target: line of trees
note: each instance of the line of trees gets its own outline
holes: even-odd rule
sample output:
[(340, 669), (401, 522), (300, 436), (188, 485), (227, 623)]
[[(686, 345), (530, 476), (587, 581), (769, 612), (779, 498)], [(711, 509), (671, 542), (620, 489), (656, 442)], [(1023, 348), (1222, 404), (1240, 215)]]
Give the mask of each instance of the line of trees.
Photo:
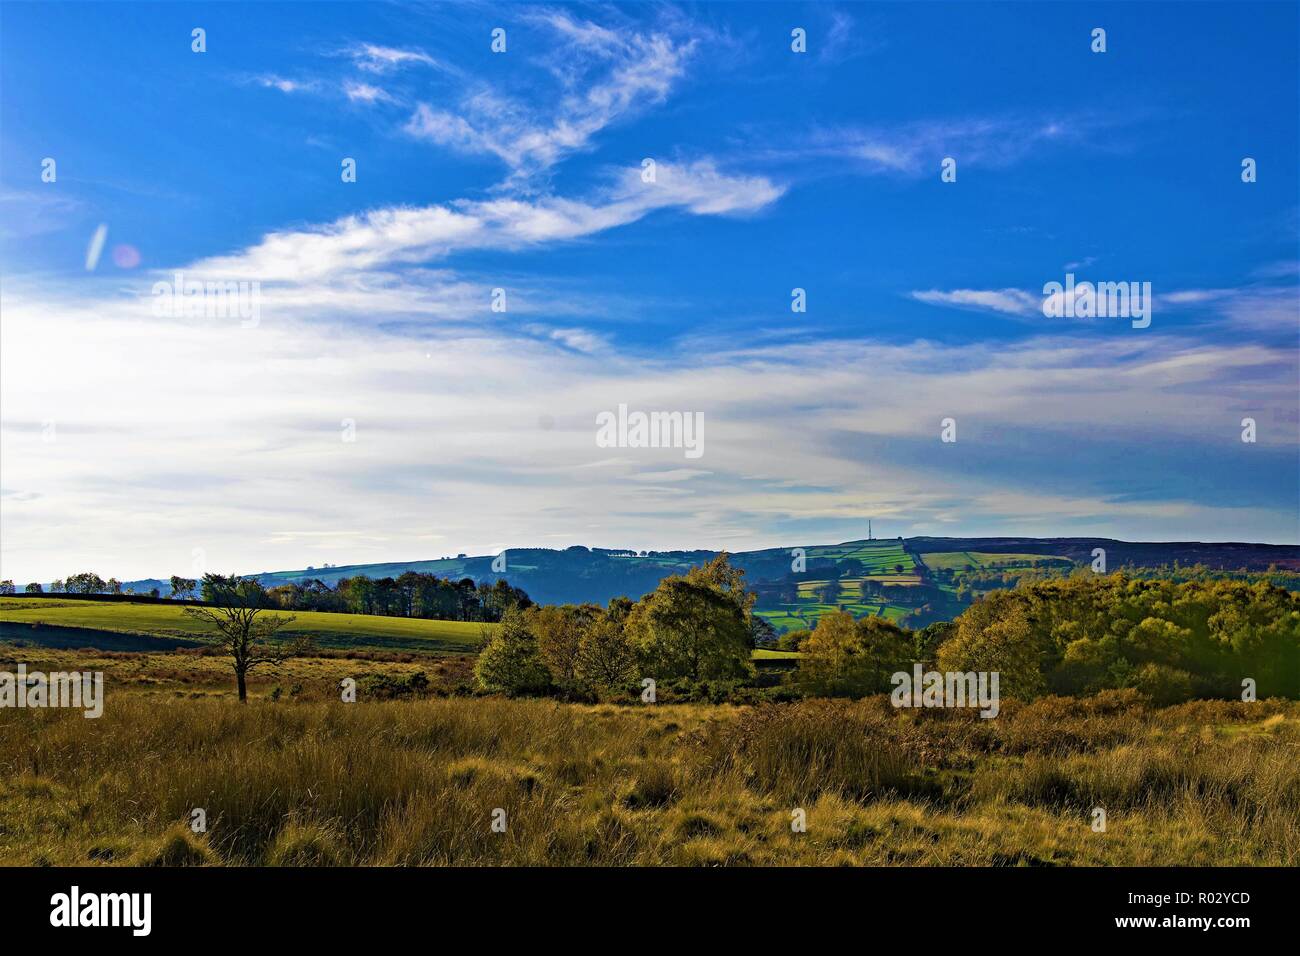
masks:
[[(502, 579), (492, 582), (478, 582), (468, 577), (454, 580), (420, 572), (406, 572), (399, 576), (376, 579), (363, 575), (340, 579), (333, 588), (319, 579), (276, 586), (268, 589), (267, 594), (274, 606), (287, 610), (305, 610), (489, 623), (500, 621), (508, 608), (529, 608), (533, 603), (526, 592)], [(208, 601), (210, 589), (205, 576), (203, 598)]]
[(937, 665), (944, 670), (999, 670), (1003, 694), (1027, 699), (1045, 693), (1076, 694), (1133, 686), (1163, 703), (1202, 697), (1240, 697), (1245, 679), (1253, 680), (1258, 696), (1300, 697), (1300, 595), (1263, 581), (1209, 580), (1174, 581), (1134, 579), (1118, 573), (1103, 577), (1085, 576), (1037, 582), (1008, 591), (995, 591), (975, 603), (953, 622), (953, 634), (937, 651)]
[[(376, 579), (363, 575), (340, 579), (333, 587), (318, 579), (264, 588), (257, 594), (262, 607), (294, 611), (320, 611), (490, 623), (500, 621), (505, 611), (510, 607), (529, 608), (533, 603), (525, 591), (504, 581), (478, 582), (469, 577), (455, 580), (417, 572), (407, 572), (399, 576)], [(170, 577), (170, 599), (192, 599), (197, 595), (206, 603), (218, 603), (223, 588), (255, 580), (234, 575), (207, 574), (200, 580), (174, 575)], [(125, 593), (120, 582), (113, 578), (105, 580), (93, 572), (83, 572), (52, 582), (52, 592), (81, 595)], [(12, 580), (0, 582), (0, 594), (15, 594)], [(26, 593), (44, 593), (41, 584), (34, 582), (26, 586)], [(161, 595), (156, 587), (149, 593), (156, 598)]]
[(1002, 694), (1026, 700), (1046, 694), (1075, 695), (1133, 687), (1162, 705), (1198, 698), (1240, 698), (1248, 680), (1258, 697), (1300, 697), (1300, 595), (1263, 581), (1149, 581), (1118, 573), (1103, 577), (1087, 575), (1029, 583), (1012, 590), (998, 590), (975, 602), (954, 620), (911, 631), (877, 618), (853, 619), (845, 613), (824, 614), (813, 631), (783, 636), (782, 646), (797, 647), (802, 657), (792, 682), (801, 692), (822, 696), (863, 696), (889, 690), (889, 676), (918, 662), (946, 672), (998, 671)]

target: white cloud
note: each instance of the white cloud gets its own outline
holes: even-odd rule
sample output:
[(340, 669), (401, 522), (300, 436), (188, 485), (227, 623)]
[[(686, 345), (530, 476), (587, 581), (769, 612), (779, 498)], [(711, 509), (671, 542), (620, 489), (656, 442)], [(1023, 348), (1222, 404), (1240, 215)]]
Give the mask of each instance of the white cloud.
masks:
[(432, 67), (441, 66), (438, 62), (422, 50), (416, 49), (401, 49), (370, 43), (359, 43), (348, 48), (343, 52), (352, 59), (359, 69), (374, 73), (386, 73), (408, 65), (420, 65)]
[(724, 175), (708, 160), (687, 164), (660, 166), (657, 183), (642, 183), (637, 169), (618, 177), (614, 185), (587, 202), (551, 197), (533, 200), (505, 199), (455, 202), (448, 206), (390, 207), (345, 217), (315, 228), (267, 234), (258, 244), (234, 254), (209, 258), (188, 267), (195, 274), (228, 280), (253, 279), (266, 282), (304, 282), (337, 278), (340, 274), (438, 259), (457, 251), (487, 248), (508, 249), (585, 237), (639, 220), (651, 211), (677, 207), (696, 214), (743, 214), (757, 211), (778, 199), (784, 190), (766, 178)]
[(275, 74), (263, 74), (251, 78), (253, 82), (265, 88), (275, 89), (287, 94), (313, 91), (318, 88), (318, 83), (313, 80), (297, 80), (280, 76)]
[[(405, 127), (409, 135), (464, 152), (494, 155), (512, 170), (512, 183), (550, 167), (574, 151), (585, 149), (595, 135), (615, 121), (645, 107), (664, 101), (684, 71), (697, 43), (694, 38), (678, 37), (666, 31), (626, 29), (617, 32), (555, 11), (534, 18), (556, 32), (565, 44), (552, 71), (562, 79), (562, 89), (552, 96), (533, 92), (526, 103), (485, 85), (468, 91), (453, 110), (420, 102)], [(549, 99), (553, 103), (549, 109), (538, 108)]]
[(957, 289), (948, 291), (936, 290), (914, 291), (909, 295), (916, 300), (930, 304), (997, 312), (1010, 315), (1029, 317), (1035, 314), (1042, 315), (1043, 297), (1016, 288), (1006, 288), (995, 290)]
[[(1300, 328), (1300, 289), (1294, 286), (1247, 286), (1237, 288), (1191, 289), (1166, 292), (1155, 291), (1153, 310), (1156, 314), (1166, 308), (1181, 309), (1205, 308), (1230, 325), (1258, 330), (1288, 330)], [(1064, 292), (1047, 296), (1018, 288), (986, 289), (921, 290), (908, 293), (911, 298), (928, 304), (980, 311), (1029, 319), (1045, 317), (1044, 304), (1058, 300), (1048, 311), (1058, 315), (1066, 314), (1060, 302), (1065, 296)], [(1082, 295), (1081, 285), (1076, 285), (1075, 297)]]
[(534, 325), (529, 327), (529, 331), (543, 336), (572, 350), (589, 354), (598, 352), (609, 348), (609, 342), (605, 337), (586, 329), (578, 328), (559, 328), (551, 329), (541, 326)]
[(383, 102), (391, 102), (394, 98), (382, 88), (370, 84), (348, 80), (344, 84), (344, 91), (349, 100), (356, 102), (370, 103)]

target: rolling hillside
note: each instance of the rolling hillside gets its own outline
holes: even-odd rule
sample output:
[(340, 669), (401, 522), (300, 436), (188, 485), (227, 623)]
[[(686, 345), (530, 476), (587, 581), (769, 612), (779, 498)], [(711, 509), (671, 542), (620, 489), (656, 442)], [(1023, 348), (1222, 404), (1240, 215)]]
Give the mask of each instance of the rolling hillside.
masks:
[[(811, 627), (827, 610), (842, 609), (857, 615), (879, 615), (914, 626), (954, 617), (976, 595), (1024, 572), (1062, 573), (1091, 562), (1094, 549), (1105, 548), (1108, 568), (1203, 564), (1212, 570), (1261, 572), (1273, 567), (1300, 573), (1300, 547), (1246, 543), (1130, 542), (1099, 538), (963, 538), (917, 537), (850, 541), (841, 543), (731, 553), (731, 563), (745, 570), (747, 582), (759, 595), (756, 610), (779, 631)], [(504, 551), (505, 571), (493, 571), (494, 555), (448, 557), (432, 560), (308, 568), (255, 574), (268, 587), (317, 579), (333, 587), (340, 579), (362, 575), (378, 579), (415, 571), (453, 579), (469, 578), (482, 582), (502, 578), (523, 589), (538, 603), (604, 603), (621, 594), (636, 599), (654, 589), (662, 579), (713, 559), (718, 552), (709, 550), (643, 551), (575, 546), (563, 550), (524, 548)], [(166, 595), (164, 581), (127, 582), (139, 594), (157, 586)]]
[[(25, 639), (42, 644), (41, 629), (76, 629), (84, 633), (85, 646), (96, 646), (96, 631), (155, 639), (168, 646), (201, 641), (213, 635), (213, 627), (183, 613), (183, 608), (175, 604), (62, 599), (0, 598), (0, 638), (7, 640)], [(285, 637), (311, 636), (321, 648), (369, 647), (374, 649), (450, 653), (468, 653), (476, 651), (483, 628), (493, 625), (447, 621), (318, 612), (294, 612), (295, 621), (281, 632)], [(58, 646), (67, 646), (62, 638)], [(76, 636), (59, 634), (60, 638)]]

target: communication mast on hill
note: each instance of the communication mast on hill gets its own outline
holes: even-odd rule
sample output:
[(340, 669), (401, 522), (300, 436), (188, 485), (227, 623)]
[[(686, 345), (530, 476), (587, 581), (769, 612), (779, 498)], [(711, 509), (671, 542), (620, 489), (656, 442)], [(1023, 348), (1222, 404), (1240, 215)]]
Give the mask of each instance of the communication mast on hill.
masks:
[(871, 519), (869, 519), (868, 540), (873, 540), (873, 536), (871, 528)]

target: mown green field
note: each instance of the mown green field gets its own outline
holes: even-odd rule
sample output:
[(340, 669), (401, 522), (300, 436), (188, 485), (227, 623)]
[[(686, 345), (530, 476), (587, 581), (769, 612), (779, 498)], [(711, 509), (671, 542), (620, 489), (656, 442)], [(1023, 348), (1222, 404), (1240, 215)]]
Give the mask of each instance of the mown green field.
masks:
[(962, 551), (958, 552), (934, 552), (920, 554), (921, 559), (931, 570), (952, 570), (963, 569), (969, 566), (975, 569), (979, 569), (996, 566), (1001, 567), (1026, 567), (1049, 562), (1069, 560), (1060, 556), (1033, 554), (972, 552)]
[[(318, 612), (293, 612), (295, 620), (280, 633), (288, 637), (312, 636), (321, 647), (336, 648), (369, 647), (388, 650), (412, 650), (445, 653), (464, 653), (476, 651), (486, 624)], [(206, 639), (215, 633), (211, 625), (184, 614), (181, 605), (65, 599), (14, 598), (0, 598), (0, 622), (92, 629), (158, 637)], [(33, 633), (32, 640), (39, 642), (39, 635)], [(288, 612), (266, 612), (288, 616)]]

